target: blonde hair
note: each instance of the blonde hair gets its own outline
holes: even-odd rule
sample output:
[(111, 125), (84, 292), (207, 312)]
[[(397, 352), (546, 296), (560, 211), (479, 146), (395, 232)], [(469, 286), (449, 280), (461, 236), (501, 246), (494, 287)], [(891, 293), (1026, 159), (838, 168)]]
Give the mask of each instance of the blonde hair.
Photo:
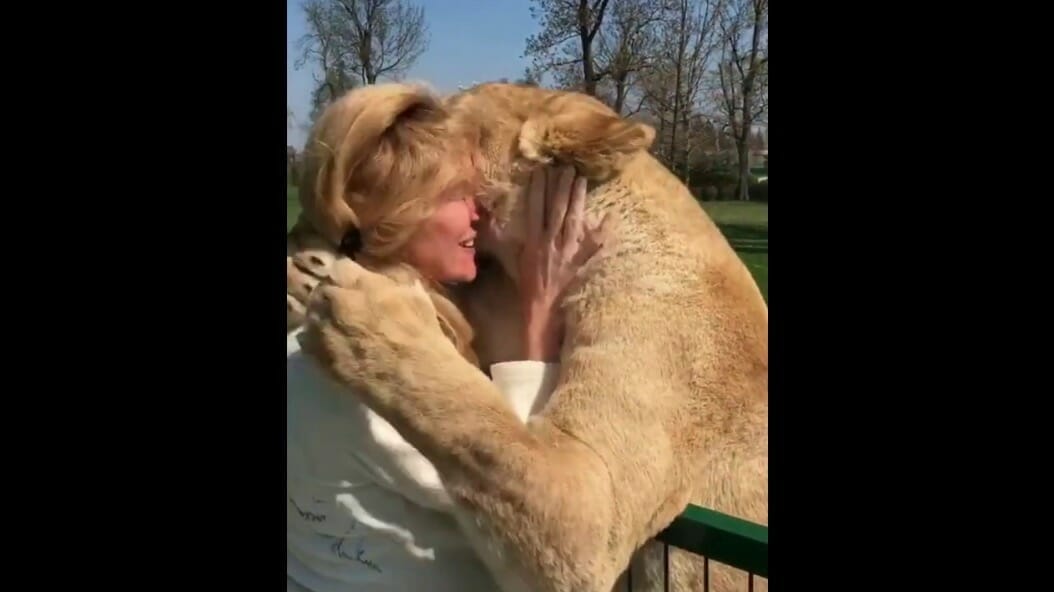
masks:
[(390, 82), (355, 89), (330, 105), (318, 118), (306, 145), (299, 191), (304, 218), (329, 242), (338, 246), (347, 232), (358, 230), (363, 245), (355, 261), (403, 283), (418, 278), (427, 286), (443, 330), (466, 358), (478, 363), (470, 345), (473, 337), (471, 327), (438, 283), (427, 279), (399, 259), (403, 247), (420, 225), (432, 214), (441, 194), (462, 185), (472, 192), (480, 174), (472, 165), (472, 152), (464, 134), (451, 126), (448, 112), (439, 98), (423, 86)]

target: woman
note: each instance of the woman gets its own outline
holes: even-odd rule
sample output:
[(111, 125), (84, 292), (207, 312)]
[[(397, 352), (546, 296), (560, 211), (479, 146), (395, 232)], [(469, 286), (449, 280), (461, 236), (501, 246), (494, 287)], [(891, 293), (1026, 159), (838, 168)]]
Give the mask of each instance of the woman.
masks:
[[(494, 582), (449, 513), (451, 503), (434, 468), (389, 425), (301, 354), (296, 330), (287, 339), (287, 572), (289, 589), (314, 591), (495, 590)], [(420, 279), (427, 288), (445, 333), (465, 357), (473, 361), (470, 326), (443, 292), (443, 285), (471, 281), (476, 277), (475, 236), (491, 230), (480, 219), (474, 197), (479, 178), (472, 146), (460, 140), (440, 102), (425, 91), (408, 85), (390, 84), (357, 89), (329, 107), (320, 118), (308, 143), (301, 193), (305, 216), (322, 236), (360, 264), (403, 281)], [(492, 379), (524, 422), (530, 409), (551, 390), (561, 336), (560, 297), (581, 266), (599, 248), (599, 231), (580, 222), (586, 186), (567, 170), (545, 192), (543, 175), (532, 178), (532, 204), (575, 211), (558, 235), (559, 245), (528, 245), (522, 263), (520, 287), (526, 322), (525, 360), (491, 365)]]

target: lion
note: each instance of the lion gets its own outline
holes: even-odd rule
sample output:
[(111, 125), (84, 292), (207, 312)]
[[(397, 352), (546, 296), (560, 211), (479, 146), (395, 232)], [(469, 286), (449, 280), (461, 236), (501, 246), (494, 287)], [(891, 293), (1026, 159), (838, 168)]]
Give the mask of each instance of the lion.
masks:
[[(481, 365), (517, 357), (516, 261), (524, 240), (524, 192), (532, 169), (554, 163), (572, 164), (590, 180), (589, 213), (614, 219), (612, 251), (585, 276), (564, 304), (567, 316), (559, 382), (545, 407), (525, 425), (511, 413), (484, 374), (463, 357), (438, 328), (430, 301), (412, 288), (348, 263), (307, 295), (304, 347), (337, 378), (361, 392), (367, 403), (435, 466), (455, 505), (460, 525), (479, 541), (484, 562), (517, 590), (608, 592), (618, 585), (633, 557), (637, 566), (648, 542), (691, 503), (767, 525), (768, 307), (749, 271), (685, 186), (648, 151), (655, 135), (651, 126), (623, 118), (599, 101), (582, 93), (490, 82), (447, 99), (457, 121), (479, 146), (487, 189), (479, 199), (503, 229), (500, 240), (476, 244), (496, 261), (456, 297), (476, 333), (475, 348)], [(690, 554), (671, 551), (674, 589), (701, 589), (700, 564)], [(713, 564), (709, 580), (714, 590), (746, 589), (746, 574)], [(659, 581), (654, 560), (644, 574), (634, 573), (634, 584)], [(304, 314), (291, 303), (290, 315)]]

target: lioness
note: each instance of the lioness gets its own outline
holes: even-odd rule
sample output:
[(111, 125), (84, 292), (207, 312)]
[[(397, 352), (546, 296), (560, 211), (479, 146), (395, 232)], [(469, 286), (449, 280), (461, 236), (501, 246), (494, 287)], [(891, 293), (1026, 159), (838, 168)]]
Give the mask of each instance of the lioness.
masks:
[[(491, 383), (443, 337), (428, 299), (410, 287), (365, 270), (335, 275), (335, 285), (322, 285), (310, 296), (304, 345), (338, 378), (361, 392), (368, 404), (434, 464), (459, 510), (462, 527), (487, 541), (480, 552), (490, 567), (519, 582), (516, 590), (610, 591), (636, 552), (691, 502), (761, 523), (767, 523), (767, 307), (748, 270), (682, 184), (647, 151), (655, 136), (651, 127), (621, 118), (599, 101), (581, 94), (506, 84), (485, 84), (448, 99), (459, 123), (477, 140), (489, 190), (481, 198), (501, 232), (477, 239), (477, 246), (499, 262), (460, 294), (463, 309), (477, 332), (477, 351), (481, 364), (516, 358), (517, 299), (508, 291), (524, 236), (523, 192), (532, 168), (554, 161), (571, 163), (590, 178), (589, 210), (615, 217), (613, 250), (566, 300), (567, 326), (560, 381), (545, 409), (525, 426), (505, 406)], [(711, 585), (715, 591), (747, 586), (744, 574), (711, 566)], [(687, 576), (695, 569), (685, 554), (677, 554), (673, 570)]]

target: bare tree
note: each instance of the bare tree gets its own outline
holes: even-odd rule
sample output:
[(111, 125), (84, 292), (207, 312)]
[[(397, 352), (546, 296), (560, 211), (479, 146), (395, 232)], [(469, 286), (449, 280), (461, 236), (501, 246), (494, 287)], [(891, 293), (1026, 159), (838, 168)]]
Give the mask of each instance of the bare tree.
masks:
[(379, 77), (399, 78), (418, 59), (428, 46), (428, 32), (422, 7), (413, 5), (404, 0), (335, 0), (343, 18), (339, 20), (343, 26), (343, 49), (351, 71), (357, 74), (363, 84), (374, 84)]
[(705, 126), (697, 119), (701, 109), (700, 96), (713, 51), (718, 41), (716, 22), (721, 11), (721, 0), (674, 0), (668, 6), (660, 29), (654, 68), (650, 69), (643, 82), (646, 103), (658, 119), (660, 144), (668, 137), (665, 150), (660, 148), (660, 154), (672, 171), (680, 164), (682, 178), (688, 179), (692, 146)]
[(355, 86), (354, 75), (345, 56), (346, 38), (341, 11), (337, 11), (337, 7), (331, 0), (309, 0), (302, 5), (308, 30), (295, 44), (301, 54), (293, 64), (297, 70), (310, 63), (315, 84), (312, 90), (312, 108), (309, 118), (313, 121), (325, 106)]
[(758, 151), (765, 150), (767, 146), (767, 140), (765, 134), (762, 129), (759, 128), (752, 133), (749, 140), (749, 148), (753, 151)]
[(768, 23), (767, 0), (732, 0), (719, 20), (722, 39), (721, 56), (718, 72), (720, 87), (719, 103), (727, 125), (730, 129), (736, 145), (738, 161), (737, 199), (749, 200), (748, 184), (749, 174), (749, 138), (754, 125), (763, 117), (767, 110), (768, 68), (767, 27)]
[(598, 69), (594, 52), (596, 38), (601, 27), (610, 0), (534, 0), (530, 10), (533, 17), (541, 23), (542, 31), (538, 34), (527, 37), (525, 55), (533, 57), (536, 70), (542, 73), (553, 72), (564, 85), (578, 87), (570, 82), (576, 78), (570, 75), (577, 67), (581, 73), (580, 87), (584, 92), (595, 96), (597, 84), (608, 74), (604, 69)]
[(611, 93), (605, 99), (614, 110), (623, 115), (632, 115), (641, 110), (644, 100), (643, 93), (637, 98), (636, 105), (627, 109), (626, 102), (635, 89), (639, 78), (653, 63), (657, 50), (656, 46), (658, 39), (656, 32), (657, 26), (662, 20), (670, 0), (614, 0), (608, 10), (610, 16), (605, 23), (598, 38), (596, 56), (606, 75), (606, 86), (611, 88), (598, 91), (601, 95)]
[(397, 78), (405, 72), (427, 48), (428, 41), (423, 9), (412, 5), (403, 0), (306, 0), (302, 6), (308, 30), (296, 43), (301, 54), (294, 65), (298, 70), (310, 61), (314, 70), (315, 87), (312, 92), (313, 108), (309, 118), (313, 121), (324, 107), (358, 84), (374, 84), (379, 77)]
[(640, 114), (658, 128), (654, 151), (673, 171), (688, 182), (696, 167), (720, 166), (730, 184), (733, 173), (733, 151), (738, 158), (736, 198), (747, 199), (748, 191), (750, 143), (760, 141), (751, 134), (758, 124), (767, 120), (767, 0), (532, 0), (531, 13), (540, 23), (540, 31), (528, 38), (525, 55), (533, 58), (531, 72), (551, 75), (557, 87), (580, 90), (602, 99), (623, 115)]

